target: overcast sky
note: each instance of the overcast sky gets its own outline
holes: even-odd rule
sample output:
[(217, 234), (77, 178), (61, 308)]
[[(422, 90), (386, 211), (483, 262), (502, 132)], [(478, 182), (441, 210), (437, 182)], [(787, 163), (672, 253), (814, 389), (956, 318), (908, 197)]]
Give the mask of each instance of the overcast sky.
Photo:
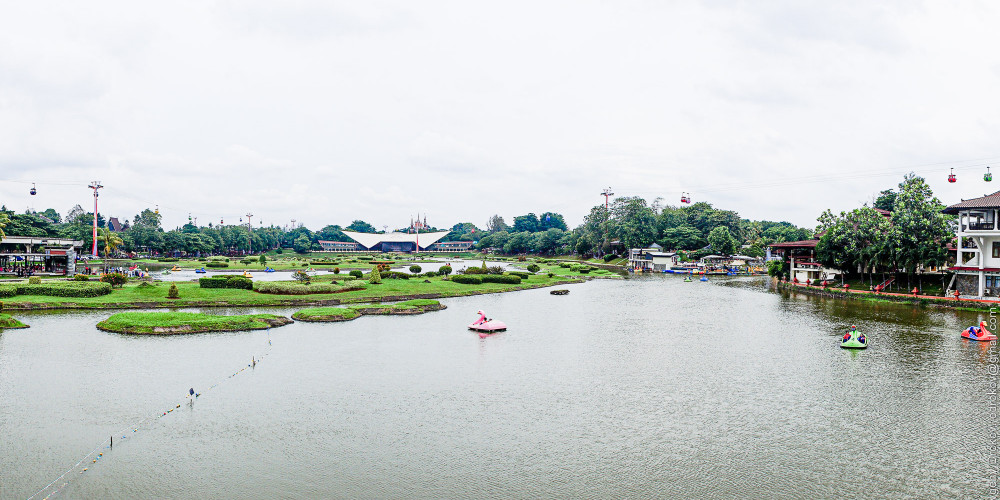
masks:
[[(926, 177), (945, 204), (995, 191), (981, 179), (987, 164), (1000, 168), (1000, 4), (993, 2), (729, 2), (471, 2), (234, 1), (159, 2), (6, 2), (0, 11), (0, 200), (14, 210), (54, 208), (64, 215), (74, 204), (93, 207), (88, 182), (101, 180), (100, 212), (124, 218), (158, 204), (168, 229), (185, 222), (190, 211), (202, 225), (252, 212), (256, 223), (285, 225), (293, 218), (313, 229), (361, 218), (377, 226), (402, 227), (418, 211), (439, 228), (468, 220), (482, 226), (494, 212), (508, 219), (529, 212), (559, 211), (573, 227), (602, 199), (601, 189), (678, 204), (682, 192), (753, 219), (786, 220), (812, 228), (822, 209), (853, 209), (912, 170)], [(945, 178), (953, 165), (960, 181), (950, 186)], [(38, 184), (38, 196), (28, 196), (31, 181)]]

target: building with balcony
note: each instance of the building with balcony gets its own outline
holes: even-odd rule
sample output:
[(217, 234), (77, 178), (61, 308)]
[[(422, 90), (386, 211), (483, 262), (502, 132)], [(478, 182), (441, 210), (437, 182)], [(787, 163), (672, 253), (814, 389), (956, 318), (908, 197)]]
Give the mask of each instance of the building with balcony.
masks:
[(648, 248), (636, 248), (630, 249), (628, 265), (630, 269), (636, 272), (664, 272), (672, 266), (677, 264), (677, 257), (675, 253), (671, 252), (663, 252), (663, 248), (659, 245), (654, 243)]
[(1000, 210), (1000, 191), (978, 198), (961, 201), (944, 209), (943, 213), (958, 216), (955, 250), (956, 254), (956, 264), (947, 269), (955, 273), (949, 286), (949, 290), (958, 290), (960, 294), (980, 297), (1000, 295), (1000, 227), (998, 227), (998, 210)]

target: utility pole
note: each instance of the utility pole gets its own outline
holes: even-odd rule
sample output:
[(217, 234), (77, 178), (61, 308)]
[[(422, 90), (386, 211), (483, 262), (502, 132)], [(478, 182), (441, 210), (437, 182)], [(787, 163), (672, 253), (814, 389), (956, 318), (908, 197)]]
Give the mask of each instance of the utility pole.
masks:
[(97, 219), (98, 215), (97, 204), (98, 197), (99, 195), (98, 190), (104, 187), (98, 181), (93, 181), (88, 187), (94, 190), (94, 208), (93, 231), (93, 237), (92, 256), (96, 258), (98, 256), (97, 235), (98, 224)]
[(291, 229), (289, 230), (293, 230), (296, 228), (295, 223), (296, 223), (296, 219), (292, 218), (294, 219), (291, 219)]
[(610, 187), (602, 191), (601, 195), (603, 195), (606, 199), (606, 209), (610, 208), (609, 207), (609, 197), (613, 195), (614, 195)]
[(252, 254), (252, 233), (251, 218), (253, 214), (248, 212), (246, 215), (247, 219), (248, 228), (249, 246), (249, 254), (253, 255)]

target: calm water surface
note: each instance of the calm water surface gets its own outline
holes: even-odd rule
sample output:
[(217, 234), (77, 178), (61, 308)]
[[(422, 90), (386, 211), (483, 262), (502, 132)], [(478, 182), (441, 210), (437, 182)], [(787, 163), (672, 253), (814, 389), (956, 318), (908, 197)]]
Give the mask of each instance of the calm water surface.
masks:
[[(997, 471), (982, 467), (995, 452), (996, 409), (987, 404), (991, 346), (959, 340), (959, 329), (979, 321), (981, 315), (894, 305), (861, 304), (767, 292), (754, 280), (683, 283), (679, 277), (652, 277), (573, 284), (569, 296), (550, 296), (547, 290), (447, 299), (448, 310), (411, 317), (363, 317), (348, 323), (291, 325), (269, 331), (161, 337), (125, 336), (100, 332), (93, 326), (111, 312), (18, 315), (32, 328), (0, 332), (0, 498), (27, 498), (57, 477), (113, 433), (128, 435), (85, 473), (72, 472), (61, 498), (827, 498), (986, 498)], [(465, 330), (479, 308), (508, 323), (509, 331), (483, 340)], [(840, 350), (837, 339), (851, 323), (869, 335), (871, 347), (862, 353)], [(129, 433), (120, 430), (177, 405), (182, 407)], [(203, 395), (189, 406), (184, 397), (190, 386)], [(228, 376), (265, 354), (256, 368)]]

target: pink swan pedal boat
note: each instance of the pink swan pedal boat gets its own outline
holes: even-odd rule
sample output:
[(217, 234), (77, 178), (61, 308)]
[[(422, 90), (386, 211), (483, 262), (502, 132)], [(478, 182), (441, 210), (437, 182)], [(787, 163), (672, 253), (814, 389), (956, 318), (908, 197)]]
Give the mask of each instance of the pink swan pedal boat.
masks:
[(970, 327), (963, 330), (961, 336), (964, 338), (971, 340), (988, 342), (997, 340), (997, 336), (988, 331), (985, 321), (982, 321), (978, 327)]
[(501, 321), (491, 319), (487, 319), (485, 313), (481, 310), (476, 313), (479, 314), (479, 318), (467, 327), (469, 329), (480, 333), (480, 337), (485, 337), (485, 335), (504, 331), (508, 328), (505, 323)]

